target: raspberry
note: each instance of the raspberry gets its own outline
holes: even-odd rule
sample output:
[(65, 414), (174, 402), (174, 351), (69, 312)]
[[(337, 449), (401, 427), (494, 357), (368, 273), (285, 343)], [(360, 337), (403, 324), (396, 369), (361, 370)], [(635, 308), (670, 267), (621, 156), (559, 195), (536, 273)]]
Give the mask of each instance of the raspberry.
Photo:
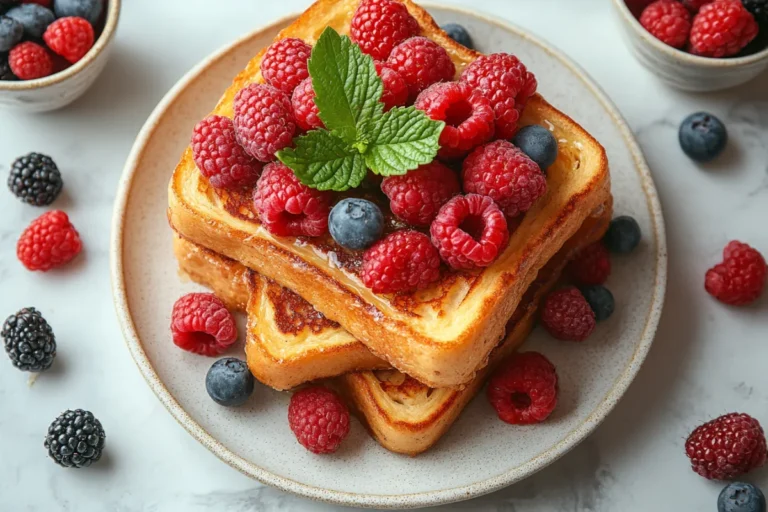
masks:
[(691, 53), (702, 56), (720, 58), (737, 54), (757, 36), (759, 29), (758, 25), (751, 13), (739, 1), (729, 0), (717, 0), (702, 7), (699, 12), (694, 18), (690, 36), (690, 49)]
[(496, 137), (500, 139), (511, 139), (517, 131), (517, 124), (528, 100), (536, 91), (537, 83), (535, 77), (517, 57), (503, 53), (499, 53), (480, 57), (468, 66), (464, 71), (460, 80), (469, 84), (474, 89), (480, 90), (490, 101), (496, 116)]
[(53, 61), (45, 48), (33, 42), (22, 42), (14, 47), (10, 52), (8, 56), (8, 60), (11, 70), (16, 77), (22, 80), (29, 80), (41, 78), (51, 75), (53, 71)]
[(269, 232), (278, 236), (320, 236), (327, 232), (332, 193), (312, 189), (301, 183), (290, 169), (279, 161), (266, 166), (258, 182), (254, 197), (254, 205), (261, 221)]
[(723, 252), (723, 261), (707, 271), (705, 281), (705, 290), (723, 303), (737, 306), (750, 304), (758, 299), (762, 293), (766, 283), (766, 277), (768, 270), (765, 259), (758, 251), (746, 244), (736, 241), (732, 241), (725, 248)]
[(336, 393), (323, 386), (312, 386), (300, 390), (292, 395), (288, 410), (288, 417), (289, 425), (300, 444), (313, 453), (318, 454), (326, 454), (335, 452), (349, 433), (350, 425), (350, 416), (347, 407)]
[(52, 0), (22, 0), (21, 4), (36, 4), (50, 9), (52, 4)]
[(443, 206), (431, 226), (430, 231), (433, 243), (437, 248), (442, 258), (447, 264), (456, 269), (469, 269), (489, 266), (505, 248), (509, 238), (508, 226), (504, 215), (490, 197), (473, 194), (453, 198)]
[(644, 9), (640, 18), (641, 25), (652, 35), (666, 44), (676, 48), (682, 48), (687, 42), (691, 27), (691, 14), (682, 4), (674, 0), (659, 0), (654, 2)]
[(35, 270), (46, 271), (65, 264), (72, 260), (81, 252), (82, 243), (78, 233), (70, 222), (66, 213), (58, 210), (53, 210), (45, 213), (33, 221), (22, 234), (17, 243), (17, 257), (28, 270)]
[(402, 76), (408, 87), (410, 99), (415, 99), (421, 92), (437, 82), (453, 80), (456, 72), (455, 66), (446, 50), (436, 43), (424, 37), (413, 37), (395, 47), (386, 62), (387, 66), (391, 68)]
[(296, 87), (309, 76), (308, 67), (308, 61), (311, 55), (312, 47), (300, 39), (294, 38), (286, 38), (272, 44), (265, 53), (261, 65), (261, 73), (267, 83), (289, 95), (293, 92)]
[(314, 100), (316, 95), (314, 91), (311, 78), (307, 78), (297, 86), (293, 92), (291, 100), (294, 118), (301, 129), (307, 131), (318, 128), (324, 127), (324, 124), (319, 117), (319, 110)]
[(580, 291), (574, 287), (566, 287), (549, 295), (545, 302), (541, 317), (543, 325), (551, 335), (559, 340), (570, 341), (583, 341), (591, 335), (596, 325), (595, 314), (587, 301)]
[(717, 418), (695, 429), (688, 438), (685, 445), (686, 454), (691, 461), (693, 471), (708, 479), (715, 480), (725, 480), (737, 477), (763, 465), (766, 460), (766, 439), (762, 428), (758, 421), (746, 414), (740, 413), (732, 413)]
[(389, 111), (392, 108), (405, 105), (408, 99), (408, 87), (402, 76), (384, 63), (378, 61), (375, 63), (377, 72), (383, 83), (383, 94), (381, 100), (385, 106), (385, 111)]
[(364, 284), (375, 293), (395, 293), (426, 288), (430, 284), (439, 279), (440, 271), (440, 256), (426, 235), (417, 231), (403, 230), (389, 235), (375, 244), (364, 253), (362, 279)]
[(420, 30), (418, 22), (411, 16), (406, 7), (402, 3), (391, 0), (363, 0), (358, 7), (351, 21), (350, 32), (351, 40), (360, 46), (363, 52), (378, 60), (387, 59), (394, 47), (409, 38), (418, 34)]
[(441, 207), (452, 197), (462, 192), (457, 177), (453, 170), (436, 161), (432, 163), (421, 166), (417, 169), (409, 172), (405, 175), (385, 177), (380, 187), (390, 200), (390, 208), (394, 215), (411, 225), (420, 226), (428, 226), (433, 221)]
[(417, 97), (414, 107), (423, 111), (432, 119), (445, 122), (445, 126), (439, 139), (440, 149), (439, 155), (443, 158), (461, 158), (476, 147), (489, 141), (493, 136), (495, 128), (495, 115), (488, 99), (466, 83), (452, 82), (434, 84)]
[(49, 25), (43, 36), (44, 41), (53, 52), (63, 57), (69, 62), (74, 64), (87, 54), (94, 44), (94, 32), (90, 23), (83, 18), (77, 17), (67, 17), (58, 19)]
[(546, 193), (547, 187), (546, 179), (537, 164), (510, 142), (499, 140), (478, 148), (465, 159), (462, 172), (463, 186), (465, 192), (490, 196), (508, 217), (514, 217), (529, 210), (536, 201)]
[(701, 7), (705, 5), (714, 1), (715, 0), (682, 0), (682, 4), (687, 8), (694, 13), (699, 11)]
[(179, 298), (175, 303), (172, 310), (171, 327), (174, 344), (186, 351), (211, 357), (217, 356), (227, 350), (237, 339), (238, 335), (234, 318), (220, 299), (211, 293), (190, 293)]
[(526, 352), (513, 355), (494, 373), (489, 381), (487, 392), (488, 398), (501, 420), (509, 424), (526, 425), (539, 423), (547, 419), (557, 404), (558, 386), (558, 378), (554, 365), (542, 354), (535, 352)]
[(291, 145), (296, 129), (290, 98), (284, 93), (270, 85), (252, 84), (238, 91), (234, 101), (234, 124), (237, 140), (251, 156), (263, 162), (269, 162), (273, 160), (277, 151)]
[(261, 164), (252, 158), (237, 142), (233, 122), (228, 118), (215, 115), (211, 115), (198, 123), (194, 129), (191, 143), (195, 162), (203, 175), (208, 178), (212, 186), (216, 188), (231, 189), (255, 185), (261, 171)]
[(567, 272), (570, 278), (577, 284), (581, 286), (590, 286), (601, 285), (605, 283), (611, 272), (611, 263), (609, 253), (605, 246), (600, 242), (596, 242), (582, 250), (575, 259), (568, 264)]

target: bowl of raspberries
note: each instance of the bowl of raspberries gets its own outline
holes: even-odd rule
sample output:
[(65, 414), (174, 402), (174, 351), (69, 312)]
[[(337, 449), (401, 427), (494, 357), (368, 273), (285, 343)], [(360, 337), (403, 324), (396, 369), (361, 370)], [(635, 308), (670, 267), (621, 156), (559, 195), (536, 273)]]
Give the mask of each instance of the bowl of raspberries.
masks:
[(613, 0), (635, 55), (642, 64), (671, 86), (688, 91), (711, 91), (724, 89), (742, 84), (756, 77), (768, 68), (768, 0)]
[(83, 94), (92, 84), (104, 68), (118, 21), (120, 9), (120, 0), (0, 0), (0, 106), (28, 112), (38, 112), (54, 110), (69, 104)]

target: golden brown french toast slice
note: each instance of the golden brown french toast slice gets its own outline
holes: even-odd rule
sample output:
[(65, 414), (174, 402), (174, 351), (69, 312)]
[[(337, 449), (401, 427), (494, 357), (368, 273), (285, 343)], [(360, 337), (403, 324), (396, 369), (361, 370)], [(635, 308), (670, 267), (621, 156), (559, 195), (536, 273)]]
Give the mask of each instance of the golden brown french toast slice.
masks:
[[(489, 354), (503, 336), (506, 323), (541, 267), (570, 239), (588, 215), (607, 200), (611, 190), (605, 149), (576, 123), (537, 95), (529, 101), (522, 118), (522, 125), (542, 124), (550, 127), (561, 144), (558, 159), (548, 171), (548, 192), (524, 217), (519, 227), (511, 234), (508, 248), (489, 268), (472, 272), (443, 271), (441, 279), (425, 291), (380, 296), (367, 289), (360, 280), (361, 254), (349, 252), (336, 245), (330, 237), (318, 238), (275, 237), (260, 225), (249, 193), (222, 193), (214, 190), (196, 168), (189, 147), (174, 172), (169, 189), (169, 219), (174, 229), (189, 240), (227, 256), (296, 292), (394, 367), (431, 386), (446, 387), (467, 384), (487, 362)], [(328, 25), (345, 34), (359, 0), (319, 0), (277, 37), (299, 37), (312, 45)], [(420, 24), (422, 34), (444, 46), (456, 65), (457, 74), (480, 55), (457, 44), (442, 32), (426, 11), (409, 0), (401, 0)], [(234, 95), (246, 84), (263, 81), (259, 69), (263, 51), (238, 75), (213, 112), (232, 117)]]
[(336, 323), (327, 319), (311, 305), (293, 292), (250, 270), (235, 261), (193, 243), (175, 233), (173, 245), (181, 274), (210, 289), (232, 309), (248, 313), (246, 341), (246, 358), (252, 373), (262, 383), (278, 390), (288, 390), (307, 382), (333, 377), (356, 371), (390, 368), (389, 364), (371, 353), (366, 347)]
[(396, 370), (375, 370), (344, 375), (334, 381), (356, 411), (359, 418), (365, 422), (373, 436), (386, 448), (397, 453), (416, 455), (427, 450), (439, 440), (454, 422), (470, 400), (474, 397), (483, 385), (489, 372), (524, 343), (535, 324), (538, 307), (549, 292), (556, 286), (567, 263), (584, 247), (602, 238), (609, 225), (612, 214), (612, 204), (610, 200), (596, 216), (588, 217), (580, 229), (540, 271), (507, 324), (507, 332), (504, 341), (494, 349), (491, 355), (489, 365), (477, 373), (475, 379), (462, 389), (456, 388), (431, 388)]
[[(385, 363), (375, 358), (364, 346), (336, 324), (326, 319), (298, 296), (225, 257), (199, 247), (177, 236), (174, 245), (181, 270), (200, 283), (210, 287), (219, 297), (251, 295), (248, 307), (247, 359), (252, 372), (260, 381), (277, 389), (287, 389), (311, 380), (340, 375), (329, 383), (340, 390), (376, 439), (386, 448), (394, 452), (415, 455), (425, 451), (438, 441), (481, 387), (488, 372), (523, 343), (534, 325), (537, 309), (541, 301), (557, 282), (564, 267), (582, 248), (600, 239), (608, 227), (612, 214), (612, 203), (610, 199), (587, 219), (578, 231), (539, 273), (507, 325), (506, 339), (492, 353), (490, 366), (479, 372), (477, 377), (463, 389), (451, 388), (431, 388), (396, 370), (382, 369)], [(282, 346), (290, 347), (285, 351), (291, 355), (281, 360), (279, 354)], [(279, 315), (294, 328), (280, 327)], [(365, 365), (371, 370), (349, 373)], [(249, 279), (241, 278), (246, 273), (251, 274)], [(290, 334), (299, 325), (298, 333)]]

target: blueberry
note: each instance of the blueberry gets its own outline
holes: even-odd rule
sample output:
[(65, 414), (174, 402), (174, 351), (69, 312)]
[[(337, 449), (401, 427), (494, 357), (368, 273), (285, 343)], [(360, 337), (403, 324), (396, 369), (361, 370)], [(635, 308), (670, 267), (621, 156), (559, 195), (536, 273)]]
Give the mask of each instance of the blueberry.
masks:
[(254, 389), (254, 379), (245, 361), (234, 358), (223, 358), (213, 363), (206, 376), (206, 389), (210, 397), (217, 403), (224, 406), (236, 407), (242, 405), (248, 400)]
[(8, 11), (7, 16), (12, 18), (19, 22), (24, 28), (24, 32), (27, 36), (37, 39), (41, 38), (49, 25), (55, 20), (55, 16), (52, 11), (40, 5), (34, 4), (23, 4)]
[(725, 147), (728, 139), (726, 126), (716, 117), (703, 111), (689, 116), (681, 123), (679, 131), (679, 142), (684, 152), (692, 159), (699, 162), (709, 161), (717, 157)]
[(551, 131), (540, 125), (531, 125), (522, 128), (515, 136), (512, 142), (526, 154), (530, 158), (537, 163), (543, 172), (551, 166), (557, 158), (558, 152), (558, 143)]
[(464, 26), (455, 23), (449, 23), (441, 27), (453, 40), (470, 49), (474, 49), (474, 43), (469, 33)]
[(604, 286), (596, 285), (581, 289), (582, 293), (595, 314), (596, 321), (600, 322), (607, 319), (613, 314), (615, 307), (615, 302), (612, 293), (606, 288)]
[(721, 492), (718, 498), (718, 512), (766, 512), (766, 502), (763, 493), (755, 486), (747, 483), (735, 482), (725, 487)]
[(22, 25), (17, 21), (11, 18), (4, 16), (0, 16), (0, 52), (7, 52), (13, 48), (21, 39), (24, 31)]
[(78, 16), (84, 18), (88, 21), (95, 27), (101, 16), (104, 0), (54, 0), (54, 11), (58, 17)]
[(367, 200), (356, 198), (347, 198), (336, 204), (329, 215), (329, 231), (334, 240), (343, 247), (352, 250), (363, 250), (374, 244), (382, 235), (384, 227), (384, 219), (380, 208), (375, 204)]
[(604, 243), (611, 252), (623, 254), (633, 251), (638, 245), (641, 239), (641, 230), (636, 220), (629, 216), (621, 216), (612, 220), (609, 228), (604, 238)]

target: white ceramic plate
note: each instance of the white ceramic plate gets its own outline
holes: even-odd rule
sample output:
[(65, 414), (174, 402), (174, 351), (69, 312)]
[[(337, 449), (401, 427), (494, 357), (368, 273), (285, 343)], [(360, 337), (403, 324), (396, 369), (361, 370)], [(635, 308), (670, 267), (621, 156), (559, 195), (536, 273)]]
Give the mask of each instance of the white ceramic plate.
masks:
[(171, 233), (166, 220), (166, 185), (196, 122), (208, 113), (235, 74), (292, 19), (285, 19), (242, 38), (198, 65), (169, 92), (142, 129), (125, 168), (115, 212), (112, 237), (112, 275), (117, 311), (130, 351), (151, 388), (182, 426), (223, 461), (259, 481), (301, 495), (340, 504), (377, 507), (414, 507), (462, 500), (490, 492), (525, 478), (549, 464), (583, 440), (612, 409), (636, 374), (652, 342), (662, 306), (666, 279), (666, 254), (662, 214), (652, 180), (638, 148), (621, 116), (597, 86), (562, 54), (519, 29), (478, 15), (438, 6), (430, 10), (440, 23), (454, 19), (469, 28), (482, 52), (506, 51), (516, 53), (536, 74), (544, 97), (573, 117), (605, 145), (610, 160), (616, 213), (637, 217), (645, 236), (641, 247), (632, 255), (614, 259), (614, 271), (609, 283), (618, 303), (617, 311), (586, 344), (558, 343), (537, 331), (526, 347), (542, 351), (558, 366), (562, 398), (552, 418), (538, 427), (512, 427), (499, 421), (483, 395), (474, 400), (448, 434), (432, 450), (416, 458), (394, 455), (379, 446), (356, 420), (342, 449), (335, 456), (314, 456), (298, 445), (287, 425), (288, 394), (259, 387), (247, 407), (235, 410), (219, 407), (207, 397), (203, 380), (212, 360), (182, 352), (170, 342), (169, 314), (175, 299), (197, 287), (179, 280), (171, 247)]

